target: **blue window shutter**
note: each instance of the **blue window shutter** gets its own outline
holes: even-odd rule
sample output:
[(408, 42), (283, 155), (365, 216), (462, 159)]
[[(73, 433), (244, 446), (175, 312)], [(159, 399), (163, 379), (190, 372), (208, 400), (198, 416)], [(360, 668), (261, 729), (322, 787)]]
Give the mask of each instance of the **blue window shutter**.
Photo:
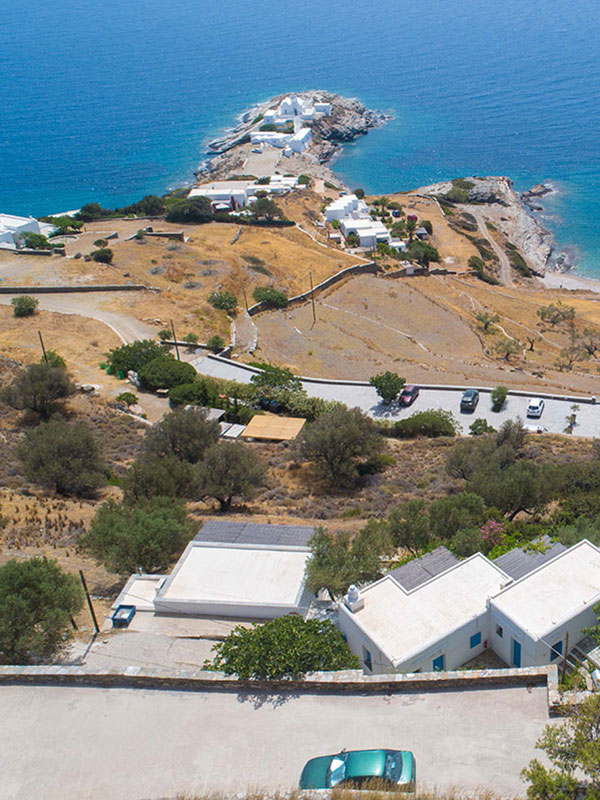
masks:
[(481, 632), (478, 632), (470, 637), (470, 647), (473, 648), (481, 644), (481, 638), (482, 640)]

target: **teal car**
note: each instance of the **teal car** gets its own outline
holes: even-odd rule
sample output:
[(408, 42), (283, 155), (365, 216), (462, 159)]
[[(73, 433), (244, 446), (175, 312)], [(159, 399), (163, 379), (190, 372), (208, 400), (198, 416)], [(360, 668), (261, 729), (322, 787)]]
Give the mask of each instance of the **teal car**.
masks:
[(338, 786), (358, 789), (369, 788), (414, 794), (416, 782), (416, 762), (412, 752), (386, 749), (343, 751), (337, 754), (318, 757), (309, 760), (303, 768), (299, 783), (300, 790), (327, 790)]

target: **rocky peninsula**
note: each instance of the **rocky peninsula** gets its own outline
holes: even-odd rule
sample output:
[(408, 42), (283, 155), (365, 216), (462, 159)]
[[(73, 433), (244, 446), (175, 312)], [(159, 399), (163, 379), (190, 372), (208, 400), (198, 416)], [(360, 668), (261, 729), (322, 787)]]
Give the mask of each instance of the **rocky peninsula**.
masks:
[[(310, 123), (312, 134), (312, 141), (308, 150), (301, 154), (295, 154), (285, 162), (287, 172), (296, 174), (305, 171), (314, 176), (340, 184), (339, 180), (327, 166), (346, 143), (366, 134), (372, 129), (384, 125), (391, 116), (366, 108), (360, 100), (320, 90), (298, 92), (294, 96), (303, 101), (310, 101), (317, 96), (321, 102), (331, 104), (331, 114), (316, 119)], [(206, 160), (195, 174), (198, 179), (221, 179), (240, 173), (251, 150), (250, 134), (261, 129), (266, 112), (278, 106), (287, 95), (281, 94), (257, 105), (241, 114), (235, 127), (208, 143)]]

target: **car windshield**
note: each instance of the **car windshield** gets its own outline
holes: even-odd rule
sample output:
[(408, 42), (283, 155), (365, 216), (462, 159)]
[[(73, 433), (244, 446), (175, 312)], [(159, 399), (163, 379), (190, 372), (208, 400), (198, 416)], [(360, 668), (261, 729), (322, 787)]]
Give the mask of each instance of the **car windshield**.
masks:
[(394, 782), (399, 782), (402, 772), (402, 757), (401, 753), (392, 753), (387, 752), (386, 757), (384, 777)]
[(334, 788), (338, 783), (344, 779), (346, 770), (346, 763), (345, 758), (338, 756), (334, 756), (331, 761), (328, 772), (327, 781), (328, 788)]

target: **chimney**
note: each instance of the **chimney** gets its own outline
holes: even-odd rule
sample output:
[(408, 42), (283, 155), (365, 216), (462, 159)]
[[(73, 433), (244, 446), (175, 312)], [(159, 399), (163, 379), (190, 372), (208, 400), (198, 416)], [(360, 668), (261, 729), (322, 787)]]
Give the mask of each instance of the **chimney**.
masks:
[(344, 597), (344, 602), (348, 609), (353, 613), (357, 612), (363, 608), (365, 602), (356, 585), (352, 584), (349, 588), (347, 593)]

